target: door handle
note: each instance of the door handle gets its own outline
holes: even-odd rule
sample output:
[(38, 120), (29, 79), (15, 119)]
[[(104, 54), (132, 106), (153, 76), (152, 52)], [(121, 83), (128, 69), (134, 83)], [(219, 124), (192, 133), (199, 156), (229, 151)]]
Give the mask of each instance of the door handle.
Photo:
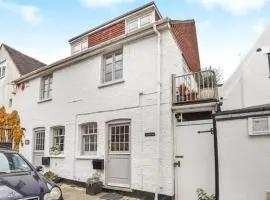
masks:
[(176, 162), (174, 162), (174, 167), (180, 167), (180, 161)]

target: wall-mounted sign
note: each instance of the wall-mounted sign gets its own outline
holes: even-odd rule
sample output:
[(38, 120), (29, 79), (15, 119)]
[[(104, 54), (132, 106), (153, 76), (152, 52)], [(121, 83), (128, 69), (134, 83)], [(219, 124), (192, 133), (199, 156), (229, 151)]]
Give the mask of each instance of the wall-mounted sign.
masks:
[(151, 137), (155, 136), (155, 132), (146, 132), (145, 135), (145, 137)]
[(25, 141), (25, 145), (29, 145), (30, 144), (30, 140), (26, 139)]

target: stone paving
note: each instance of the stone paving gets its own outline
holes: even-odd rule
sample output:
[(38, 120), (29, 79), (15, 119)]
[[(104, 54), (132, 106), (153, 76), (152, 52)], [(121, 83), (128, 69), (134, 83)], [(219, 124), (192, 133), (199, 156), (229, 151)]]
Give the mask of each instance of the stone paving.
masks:
[[(64, 200), (101, 200), (100, 196), (101, 197), (108, 193), (104, 193), (104, 192), (94, 196), (86, 194), (85, 188), (70, 185), (62, 184), (61, 185), (62, 192), (63, 194)], [(124, 196), (121, 200), (140, 200), (138, 199)]]

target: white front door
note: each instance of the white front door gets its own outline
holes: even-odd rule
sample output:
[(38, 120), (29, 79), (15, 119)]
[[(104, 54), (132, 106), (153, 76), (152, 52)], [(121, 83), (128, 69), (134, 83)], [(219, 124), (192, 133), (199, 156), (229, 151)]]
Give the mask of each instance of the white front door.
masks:
[(39, 129), (35, 129), (34, 132), (34, 144), (33, 161), (33, 165), (36, 166), (40, 166), (42, 163), (42, 157), (44, 156), (44, 152), (45, 136), (45, 129), (41, 128)]
[(110, 124), (108, 127), (109, 131), (108, 142), (108, 148), (107, 171), (107, 186), (122, 187), (129, 188), (130, 186), (131, 167), (130, 164), (130, 123), (120, 123), (118, 124)]
[(213, 136), (210, 132), (200, 133), (199, 135), (198, 131), (210, 131), (212, 127), (212, 120), (203, 120), (201, 121), (197, 121), (183, 122), (176, 125), (175, 130), (175, 162), (176, 164), (180, 162), (180, 168), (175, 164), (175, 180), (176, 200), (196, 200), (198, 199), (196, 191), (200, 188), (211, 194), (214, 194), (214, 176), (215, 172), (214, 165), (214, 155), (213, 140)]

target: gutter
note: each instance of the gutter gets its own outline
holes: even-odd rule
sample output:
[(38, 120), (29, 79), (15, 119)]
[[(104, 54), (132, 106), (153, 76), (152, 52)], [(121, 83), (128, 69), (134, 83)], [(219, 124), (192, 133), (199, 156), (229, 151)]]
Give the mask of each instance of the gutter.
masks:
[(157, 78), (156, 76), (157, 82), (157, 108), (156, 129), (157, 135), (156, 133), (157, 146), (156, 171), (156, 183), (155, 200), (158, 200), (158, 195), (160, 191), (160, 179), (159, 175), (160, 171), (160, 133), (160, 119), (161, 111), (160, 113), (161, 107), (161, 35), (159, 31), (157, 29), (157, 25), (155, 22), (153, 25), (153, 29), (154, 31), (157, 35), (157, 72), (156, 70)]

